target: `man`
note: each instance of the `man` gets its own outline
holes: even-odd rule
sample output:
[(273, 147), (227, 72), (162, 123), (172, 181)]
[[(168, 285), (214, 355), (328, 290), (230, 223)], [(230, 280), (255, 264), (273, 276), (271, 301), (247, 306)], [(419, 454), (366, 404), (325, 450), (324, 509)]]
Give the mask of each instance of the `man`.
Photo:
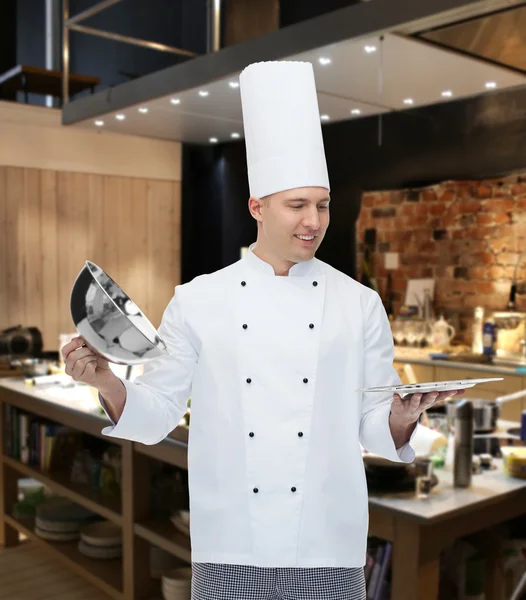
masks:
[(104, 434), (155, 445), (176, 427), (186, 411), (187, 399), (192, 396), (191, 430), (188, 451), (194, 600), (304, 600), (315, 597), (330, 600), (361, 600), (365, 598), (364, 566), (368, 520), (367, 490), (360, 444), (394, 461), (411, 462), (415, 455), (409, 443), (420, 414), (437, 399), (435, 394), (417, 395), (407, 400), (376, 393), (359, 393), (360, 388), (400, 383), (393, 363), (393, 340), (379, 295), (314, 257), (329, 225), (329, 185), (312, 67), (310, 63), (272, 62), (249, 65), (240, 77), (250, 190), (249, 209), (257, 224), (257, 239), (245, 258), (224, 269), (177, 287), (159, 328), (171, 354), (147, 364), (144, 374), (133, 383), (117, 379), (104, 361), (77, 339), (65, 347), (66, 373), (97, 388), (113, 425), (104, 430)]

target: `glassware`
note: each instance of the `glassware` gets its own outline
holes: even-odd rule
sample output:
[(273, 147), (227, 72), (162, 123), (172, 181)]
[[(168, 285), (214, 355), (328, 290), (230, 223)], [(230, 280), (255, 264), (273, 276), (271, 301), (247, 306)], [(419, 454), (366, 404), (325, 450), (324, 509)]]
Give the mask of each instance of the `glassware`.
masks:
[(423, 499), (428, 498), (431, 492), (433, 472), (433, 462), (428, 458), (417, 460), (415, 464), (416, 474), (416, 499)]
[(403, 323), (400, 319), (395, 319), (391, 324), (392, 333), (396, 344), (398, 345), (402, 345), (405, 339), (405, 333)]

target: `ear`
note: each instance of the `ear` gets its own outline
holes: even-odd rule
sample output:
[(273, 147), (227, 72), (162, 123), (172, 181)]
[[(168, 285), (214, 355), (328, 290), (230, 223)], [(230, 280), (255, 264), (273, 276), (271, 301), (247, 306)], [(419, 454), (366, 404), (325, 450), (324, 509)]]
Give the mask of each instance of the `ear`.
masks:
[(260, 222), (263, 220), (262, 211), (263, 206), (264, 208), (264, 203), (262, 199), (252, 196), (250, 196), (248, 203), (249, 211), (253, 218)]

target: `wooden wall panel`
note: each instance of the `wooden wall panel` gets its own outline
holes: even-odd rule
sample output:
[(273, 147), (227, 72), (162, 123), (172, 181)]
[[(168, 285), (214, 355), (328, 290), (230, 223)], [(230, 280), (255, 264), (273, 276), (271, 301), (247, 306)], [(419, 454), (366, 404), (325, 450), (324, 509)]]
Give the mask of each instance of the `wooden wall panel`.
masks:
[(280, 4), (279, 0), (230, 0), (226, 3), (225, 26), (223, 45), (224, 47), (241, 43), (262, 36), (279, 29), (280, 25)]
[(158, 326), (164, 310), (180, 280), (180, 182), (64, 172), (17, 167), (0, 167), (0, 329), (19, 324), (38, 327), (42, 332), (45, 350), (57, 350), (59, 333), (74, 333), (69, 311), (69, 296), (74, 281), (87, 259), (95, 262), (113, 277), (143, 310), (154, 325)]

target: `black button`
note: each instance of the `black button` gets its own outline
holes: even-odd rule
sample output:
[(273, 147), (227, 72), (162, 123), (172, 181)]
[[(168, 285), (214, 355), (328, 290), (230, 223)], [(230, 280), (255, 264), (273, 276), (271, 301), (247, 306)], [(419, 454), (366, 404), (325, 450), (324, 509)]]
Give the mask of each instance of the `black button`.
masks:
[(291, 491), (294, 492), (296, 492), (296, 487), (291, 487)]
[(246, 282), (245, 281), (241, 281), (241, 284), (243, 287), (246, 286)]
[(249, 435), (250, 437), (254, 437), (254, 432), (250, 432)]
[(243, 324), (242, 328), (243, 326), (243, 330), (244, 328), (245, 330), (249, 327), (248, 326), (247, 324)]
[(317, 281), (313, 281), (313, 285), (315, 288), (318, 284), (318, 282)]
[(304, 378), (303, 381), (306, 385), (308, 383), (308, 379), (306, 378)]
[(298, 432), (298, 437), (303, 437), (303, 432), (299, 431), (301, 432)]
[(257, 492), (259, 491), (257, 487), (255, 487), (254, 489), (253, 487), (253, 492), (255, 493), (259, 493)]
[(309, 326), (310, 329), (314, 329), (314, 324), (311, 323)]
[(252, 378), (247, 378), (246, 381), (249, 385), (250, 384), (252, 380), (250, 379)]

